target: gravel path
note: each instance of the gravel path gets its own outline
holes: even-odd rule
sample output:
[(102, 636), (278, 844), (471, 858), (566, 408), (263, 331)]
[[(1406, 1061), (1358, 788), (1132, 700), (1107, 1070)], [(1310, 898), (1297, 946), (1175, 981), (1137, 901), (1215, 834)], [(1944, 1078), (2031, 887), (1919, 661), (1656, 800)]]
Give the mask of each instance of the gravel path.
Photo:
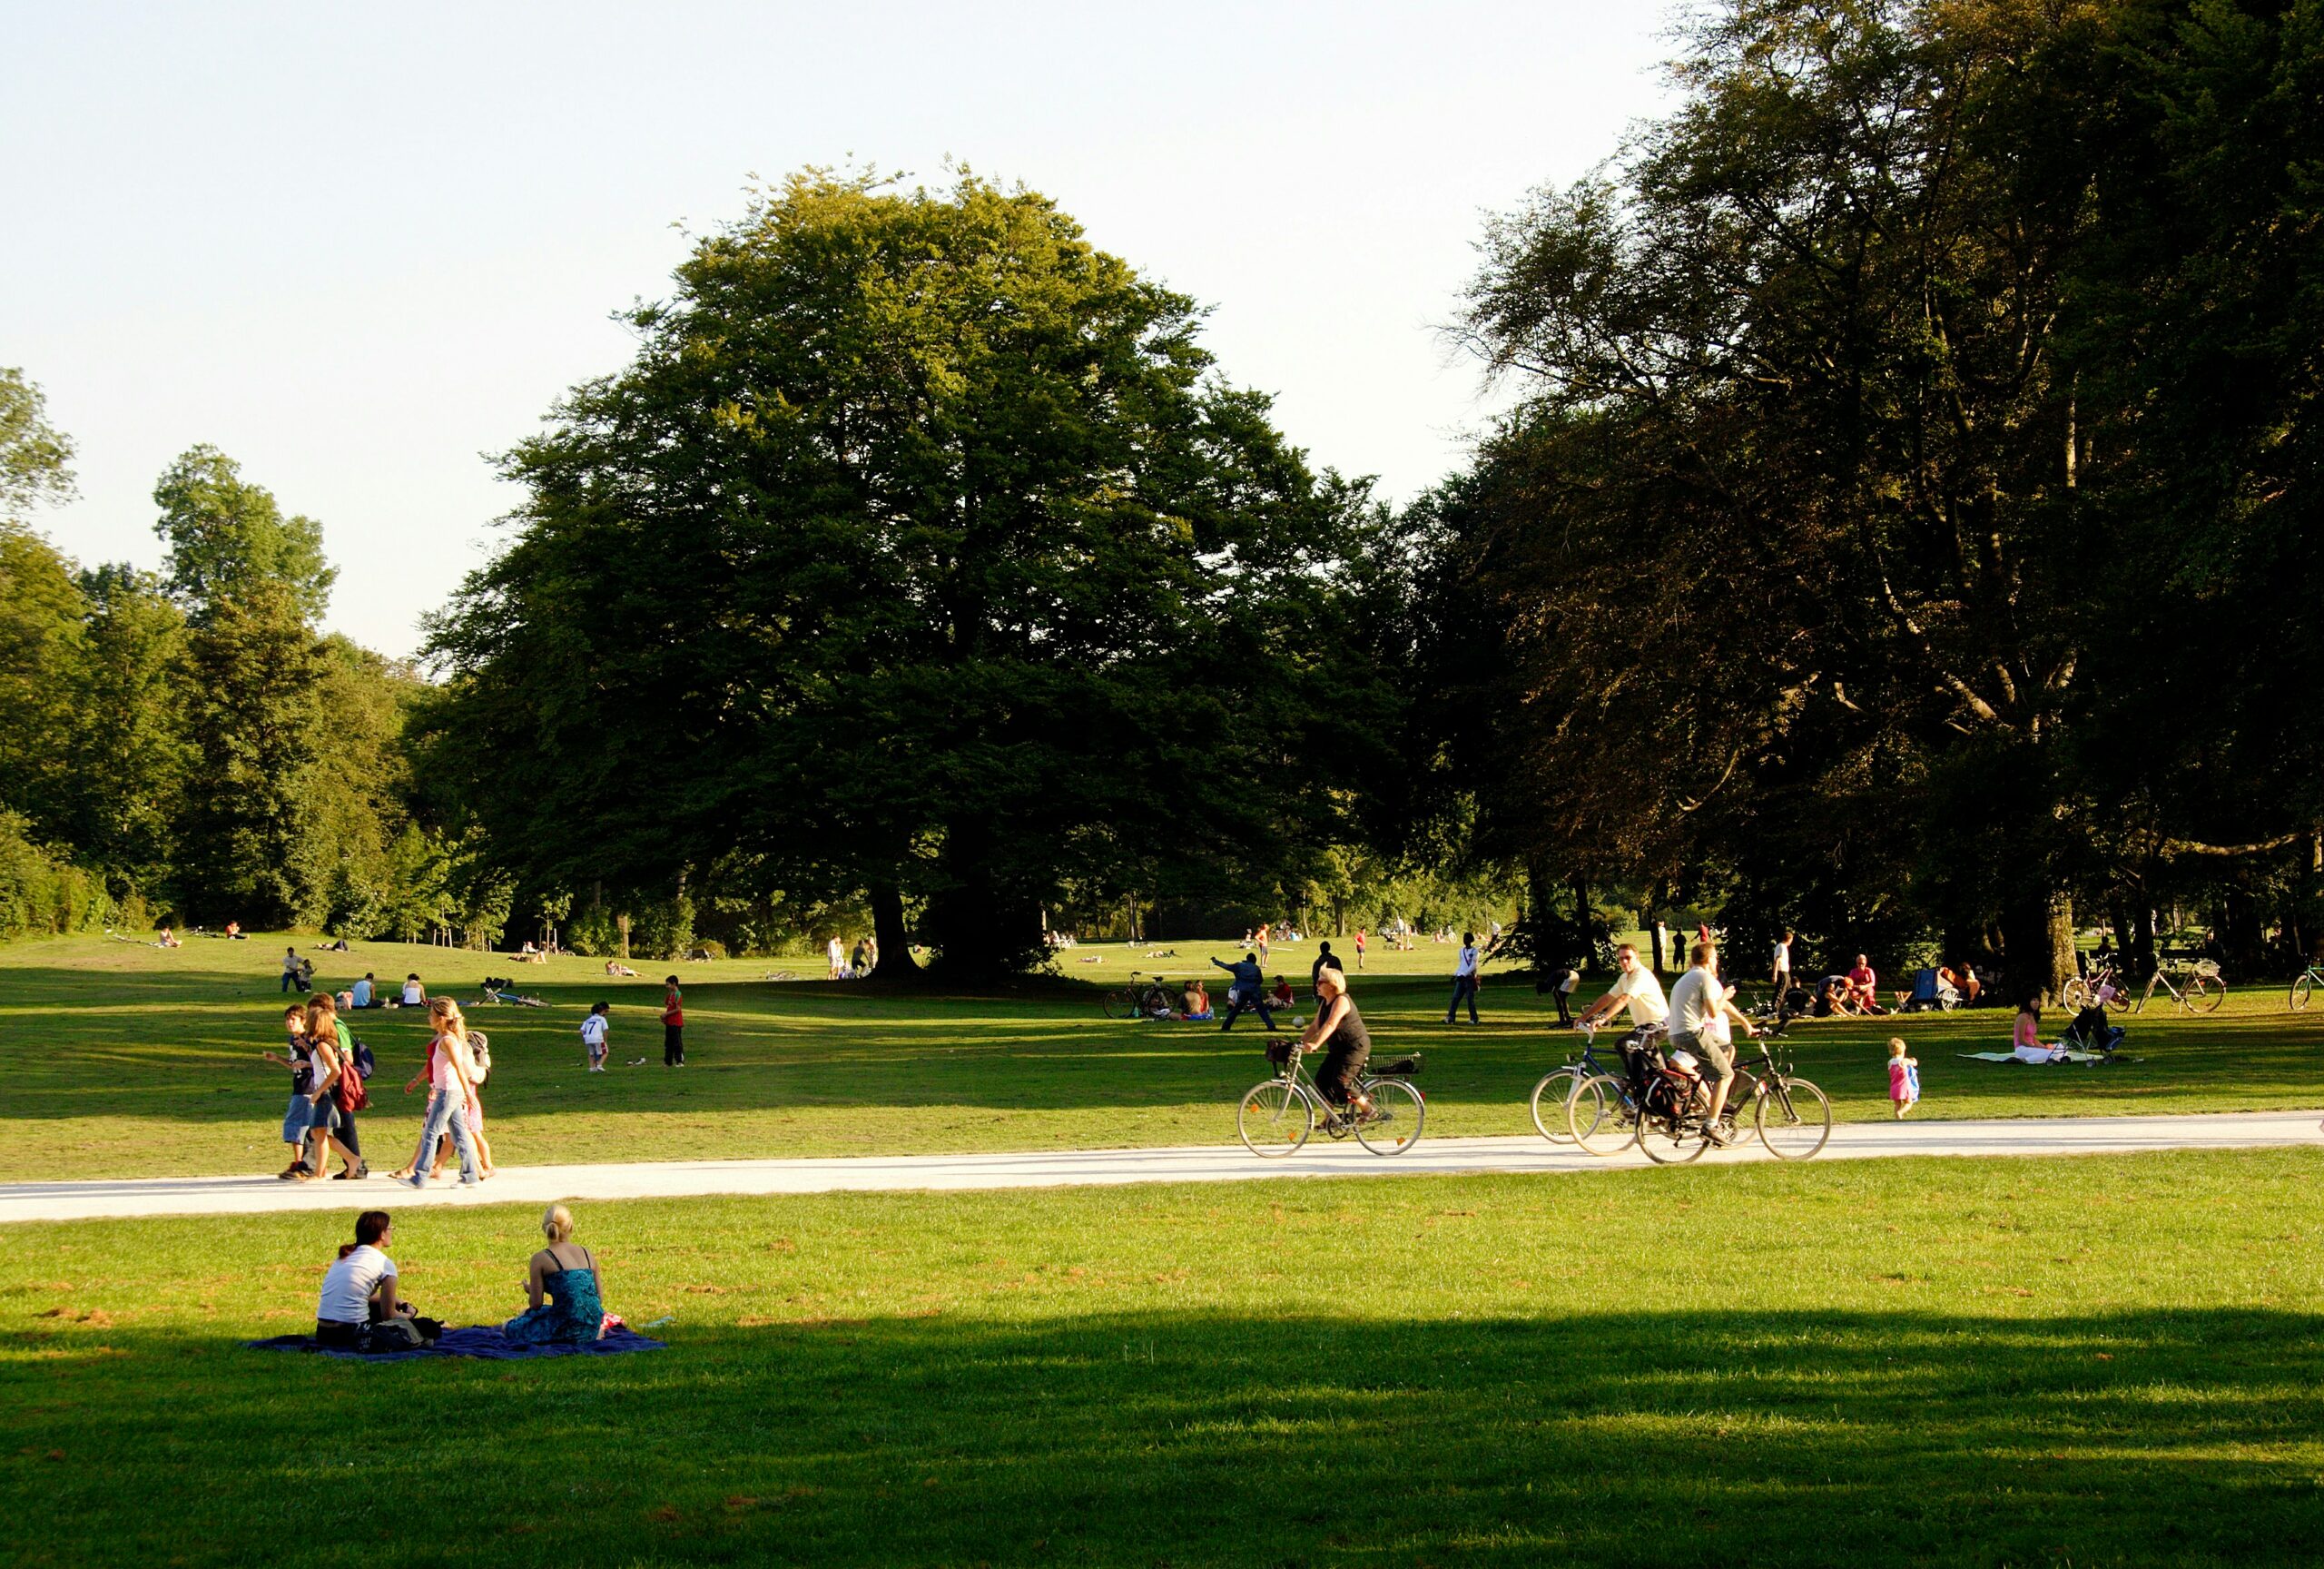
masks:
[[(442, 1182), (423, 1192), (378, 1176), (362, 1182), (285, 1183), (265, 1176), (0, 1184), (0, 1222), (190, 1214), (235, 1214), (452, 1203), (487, 1203), (713, 1195), (774, 1195), (849, 1190), (950, 1190), (1430, 1173), (1570, 1173), (1644, 1167), (1640, 1152), (1604, 1160), (1531, 1137), (1424, 1140), (1403, 1155), (1384, 1159), (1319, 1135), (1295, 1157), (1260, 1160), (1237, 1145), (1048, 1152), (508, 1167), (474, 1189)], [(2113, 1154), (2171, 1150), (2224, 1150), (2324, 1143), (2317, 1111), (1840, 1124), (1819, 1160), (1911, 1156), (1989, 1157)], [(1769, 1158), (1755, 1143), (1705, 1154), (1694, 1169)]]

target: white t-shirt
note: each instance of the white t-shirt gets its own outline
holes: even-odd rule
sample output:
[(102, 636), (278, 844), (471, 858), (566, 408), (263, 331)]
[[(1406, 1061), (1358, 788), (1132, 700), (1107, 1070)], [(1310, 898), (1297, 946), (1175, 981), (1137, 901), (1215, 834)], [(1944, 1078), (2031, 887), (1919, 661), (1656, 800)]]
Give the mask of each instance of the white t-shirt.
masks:
[(580, 1034), (585, 1045), (594, 1049), (603, 1047), (606, 1041), (608, 1031), (608, 1020), (605, 1015), (592, 1014), (583, 1021), (580, 1027)]
[(408, 1007), (422, 1005), (423, 998), (423, 989), (418, 981), (407, 981), (402, 987), (400, 1000), (402, 1005)]
[(1773, 946), (1773, 969), (1787, 972), (1790, 970), (1789, 942), (1777, 940)]
[(369, 1320), (370, 1298), (381, 1281), (397, 1276), (395, 1262), (376, 1246), (361, 1245), (332, 1264), (323, 1281), (317, 1313), (318, 1319), (340, 1323), (362, 1324)]
[(1660, 983), (1644, 963), (1637, 963), (1628, 972), (1620, 974), (1605, 996), (1625, 999), (1632, 1022), (1639, 1024), (1662, 1023), (1667, 1020), (1669, 1010)]
[(1701, 968), (1690, 968), (1674, 983), (1669, 997), (1669, 1021), (1672, 1035), (1704, 1036), (1709, 1020), (1717, 1014), (1722, 992), (1717, 980)]
[(1478, 971), (1478, 951), (1474, 946), (1464, 945), (1460, 952), (1456, 970), (1456, 976), (1473, 976)]

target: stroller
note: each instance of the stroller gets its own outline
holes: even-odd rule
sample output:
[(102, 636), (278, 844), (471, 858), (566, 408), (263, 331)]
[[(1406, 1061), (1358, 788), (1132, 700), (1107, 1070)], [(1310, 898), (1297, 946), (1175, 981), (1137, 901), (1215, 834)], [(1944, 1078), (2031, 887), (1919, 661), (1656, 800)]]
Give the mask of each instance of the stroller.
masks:
[(2061, 1043), (2071, 1051), (2094, 1052), (2104, 1058), (2112, 1058), (2127, 1038), (2127, 1028), (2112, 1023), (2103, 1005), (2094, 1003), (2081, 1009), (2063, 1034)]
[(1901, 1005), (1900, 1011), (1951, 1011), (1960, 1004), (1958, 990), (1944, 979), (1934, 967), (1923, 967), (1916, 972), (1913, 991)]

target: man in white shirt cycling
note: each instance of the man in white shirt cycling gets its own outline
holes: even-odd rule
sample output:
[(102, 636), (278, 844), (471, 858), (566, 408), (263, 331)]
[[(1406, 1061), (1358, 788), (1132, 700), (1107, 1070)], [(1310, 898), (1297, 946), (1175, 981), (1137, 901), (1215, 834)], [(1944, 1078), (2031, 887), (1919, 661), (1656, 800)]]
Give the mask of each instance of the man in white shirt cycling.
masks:
[(1634, 1025), (1661, 1024), (1667, 1019), (1668, 1008), (1661, 985), (1647, 965), (1640, 962), (1636, 948), (1625, 942), (1615, 951), (1619, 974), (1612, 987), (1575, 1019), (1577, 1027), (1587, 1027), (1628, 1007)]
[(1728, 1143), (1719, 1121), (1734, 1079), (1733, 1057), (1723, 1019), (1740, 1023), (1747, 1036), (1756, 1036), (1756, 1028), (1731, 1002), (1727, 988), (1717, 977), (1717, 948), (1714, 942), (1698, 941), (1690, 951), (1691, 967), (1673, 984), (1669, 1000), (1669, 1049), (1689, 1051), (1701, 1066), (1702, 1076), (1711, 1093), (1706, 1136), (1714, 1143)]

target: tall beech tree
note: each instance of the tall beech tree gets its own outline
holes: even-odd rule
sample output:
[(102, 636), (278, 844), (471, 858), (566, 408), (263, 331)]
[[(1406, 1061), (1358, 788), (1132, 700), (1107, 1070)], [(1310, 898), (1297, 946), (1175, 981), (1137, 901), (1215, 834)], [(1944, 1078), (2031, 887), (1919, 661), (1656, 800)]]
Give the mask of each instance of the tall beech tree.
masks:
[(1366, 513), (1361, 488), (1315, 476), (1270, 424), (1266, 399), (1224, 384), (1196, 340), (1197, 308), (1097, 249), (1049, 199), (964, 176), (942, 192), (810, 172), (762, 196), (740, 222), (699, 242), (667, 301), (633, 312), (641, 350), (625, 371), (577, 388), (506, 466), (529, 490), (511, 544), (433, 625), (431, 650), (449, 674), (426, 772), (455, 780), (498, 847), (546, 885), (623, 887), (694, 898), (708, 880), (744, 878), (803, 899), (868, 893), (886, 967), (910, 964), (906, 903), (951, 972), (987, 977), (1037, 955), (1042, 902), (1065, 883), (1165, 893), (1213, 878), (1285, 878), (1346, 809), (1332, 776), (1358, 768), (1389, 704), (1334, 588)]

